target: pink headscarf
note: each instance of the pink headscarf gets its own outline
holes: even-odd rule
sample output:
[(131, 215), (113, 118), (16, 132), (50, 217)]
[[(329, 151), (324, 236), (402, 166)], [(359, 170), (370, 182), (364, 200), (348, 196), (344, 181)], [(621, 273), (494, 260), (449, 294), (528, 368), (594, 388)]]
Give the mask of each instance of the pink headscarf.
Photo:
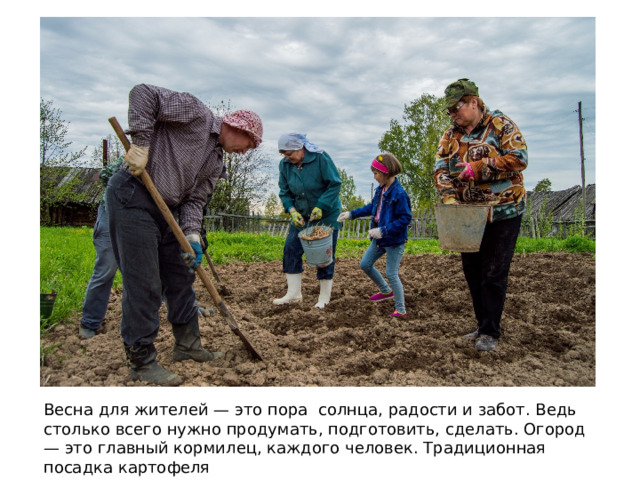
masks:
[(222, 121), (230, 126), (240, 129), (249, 134), (253, 141), (256, 148), (261, 144), (262, 140), (263, 128), (261, 118), (255, 113), (248, 110), (238, 110), (224, 115)]

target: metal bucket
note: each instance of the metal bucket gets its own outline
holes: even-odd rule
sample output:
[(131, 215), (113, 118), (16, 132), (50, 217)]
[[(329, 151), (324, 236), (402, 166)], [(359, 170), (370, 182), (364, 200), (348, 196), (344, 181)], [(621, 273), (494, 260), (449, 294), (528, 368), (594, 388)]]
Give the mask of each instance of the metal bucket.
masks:
[(489, 213), (492, 207), (488, 205), (448, 205), (437, 203), (435, 205), (435, 213), (440, 244), (442, 249), (446, 250), (469, 253), (479, 251)]
[(308, 227), (298, 233), (306, 258), (308, 264), (312, 267), (321, 268), (329, 266), (333, 261), (333, 238), (332, 231), (327, 237), (311, 240), (306, 240), (301, 237), (304, 236), (309, 236), (315, 227), (316, 226)]

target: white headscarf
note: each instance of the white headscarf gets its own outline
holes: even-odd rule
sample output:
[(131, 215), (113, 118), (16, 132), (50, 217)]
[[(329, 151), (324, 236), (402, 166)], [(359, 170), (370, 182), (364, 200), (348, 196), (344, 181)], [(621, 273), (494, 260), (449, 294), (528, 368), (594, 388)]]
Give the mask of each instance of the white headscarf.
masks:
[(278, 141), (278, 149), (287, 151), (294, 150), (298, 150), (303, 147), (307, 149), (308, 151), (316, 153), (322, 153), (323, 150), (307, 140), (306, 135), (301, 133), (291, 132), (281, 135)]

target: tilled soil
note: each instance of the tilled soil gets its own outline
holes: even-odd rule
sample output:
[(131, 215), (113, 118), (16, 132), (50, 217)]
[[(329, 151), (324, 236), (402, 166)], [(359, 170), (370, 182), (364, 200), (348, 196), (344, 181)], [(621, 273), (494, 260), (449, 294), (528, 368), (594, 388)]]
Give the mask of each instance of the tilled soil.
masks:
[[(320, 286), (311, 267), (303, 275), (303, 303), (276, 307), (271, 301), (286, 294), (286, 281), (279, 261), (215, 266), (223, 285), (219, 286), (222, 298), (242, 332), (265, 361), (256, 361), (218, 312), (199, 278), (195, 285), (198, 300), (202, 307), (214, 308), (214, 315), (200, 319), (204, 348), (225, 352), (225, 357), (202, 365), (193, 361), (172, 363), (173, 338), (164, 307), (161, 311), (161, 328), (156, 342), (159, 363), (182, 377), (185, 386), (595, 386), (595, 256), (591, 254), (542, 253), (513, 256), (499, 345), (493, 352), (477, 352), (473, 340), (461, 338), (476, 328), (459, 254), (404, 256), (400, 269), (409, 317), (401, 318), (388, 317), (394, 308), (393, 300), (373, 303), (367, 299), (377, 289), (359, 268), (359, 259), (338, 259), (331, 302), (323, 310), (315, 307)], [(40, 383), (47, 386), (131, 386), (144, 384), (130, 380), (120, 332), (121, 292), (112, 292), (109, 310), (99, 333), (89, 341), (78, 336), (79, 314), (74, 323), (58, 326), (42, 340), (44, 347), (58, 346), (43, 360)], [(376, 265), (384, 274), (384, 256)]]

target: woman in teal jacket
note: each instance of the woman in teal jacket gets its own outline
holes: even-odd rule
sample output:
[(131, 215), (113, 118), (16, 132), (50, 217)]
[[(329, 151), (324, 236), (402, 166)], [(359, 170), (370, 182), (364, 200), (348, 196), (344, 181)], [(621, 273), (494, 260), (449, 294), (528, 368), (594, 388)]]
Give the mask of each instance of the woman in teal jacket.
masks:
[(286, 275), (288, 290), (285, 296), (273, 301), (277, 305), (302, 302), (301, 284), (303, 265), (302, 259), (303, 249), (298, 233), (306, 227), (317, 225), (333, 226), (333, 261), (329, 266), (318, 268), (316, 274), (320, 284), (320, 292), (316, 308), (323, 308), (330, 300), (335, 264), (335, 252), (340, 224), (336, 219), (341, 211), (341, 203), (339, 197), (341, 182), (339, 173), (330, 156), (324, 151), (307, 140), (306, 134), (291, 132), (281, 136), (278, 142), (279, 152), (284, 156), (279, 165), (279, 195), (285, 210), (290, 214), (292, 221), (284, 247), (283, 260), (283, 271)]

